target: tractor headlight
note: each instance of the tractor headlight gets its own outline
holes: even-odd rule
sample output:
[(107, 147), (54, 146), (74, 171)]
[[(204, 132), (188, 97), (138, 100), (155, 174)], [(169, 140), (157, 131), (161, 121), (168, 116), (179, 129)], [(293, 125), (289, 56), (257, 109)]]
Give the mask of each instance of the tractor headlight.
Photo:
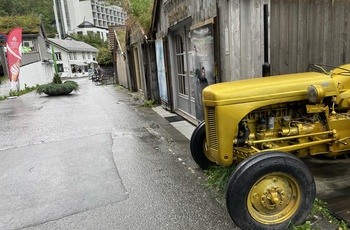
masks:
[(324, 99), (325, 95), (325, 91), (323, 87), (319, 85), (310, 85), (307, 89), (307, 94), (308, 100), (312, 103), (319, 103)]

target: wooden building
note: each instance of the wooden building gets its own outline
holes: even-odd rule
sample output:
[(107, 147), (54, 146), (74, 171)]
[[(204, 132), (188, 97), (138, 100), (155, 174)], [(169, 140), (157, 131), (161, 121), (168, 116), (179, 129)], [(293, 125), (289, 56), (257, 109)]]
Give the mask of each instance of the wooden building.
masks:
[[(350, 62), (350, 23), (350, 1), (342, 0), (222, 0), (155, 0), (153, 13), (151, 34), (147, 39), (154, 44), (157, 70), (158, 91), (163, 107), (181, 115), (194, 123), (203, 119), (203, 110), (201, 102), (201, 90), (207, 85), (223, 82), (274, 75), (310, 71), (309, 64), (320, 63), (335, 66)], [(138, 61), (148, 57), (140, 55)], [(134, 52), (141, 51), (137, 48)]]

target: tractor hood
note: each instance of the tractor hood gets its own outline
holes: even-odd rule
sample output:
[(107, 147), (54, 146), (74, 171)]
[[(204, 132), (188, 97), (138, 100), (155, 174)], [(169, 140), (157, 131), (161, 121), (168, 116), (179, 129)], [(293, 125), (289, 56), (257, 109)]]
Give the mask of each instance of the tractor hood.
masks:
[(330, 96), (337, 95), (336, 85), (330, 76), (325, 74), (313, 72), (305, 72), (307, 73), (302, 73), (282, 75), (260, 78), (249, 79), (215, 84), (209, 86), (204, 89), (202, 94), (203, 96), (203, 101), (206, 106), (216, 106), (223, 105), (255, 102), (267, 100), (290, 101), (307, 99), (307, 88), (311, 85), (321, 85), (325, 90), (326, 96)]

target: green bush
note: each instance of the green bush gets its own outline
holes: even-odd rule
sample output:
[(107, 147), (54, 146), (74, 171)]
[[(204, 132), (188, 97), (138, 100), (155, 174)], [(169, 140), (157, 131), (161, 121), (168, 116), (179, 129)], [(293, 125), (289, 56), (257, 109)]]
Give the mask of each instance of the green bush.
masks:
[(61, 84), (50, 83), (42, 85), (41, 85), (36, 89), (36, 93), (40, 95), (43, 93), (44, 93), (50, 96), (66, 95), (72, 92), (72, 91), (76, 91), (75, 92), (79, 90), (79, 84), (73, 81), (67, 81)]
[(53, 79), (53, 83), (56, 84), (62, 84), (62, 81), (60, 75), (57, 73), (55, 73)]

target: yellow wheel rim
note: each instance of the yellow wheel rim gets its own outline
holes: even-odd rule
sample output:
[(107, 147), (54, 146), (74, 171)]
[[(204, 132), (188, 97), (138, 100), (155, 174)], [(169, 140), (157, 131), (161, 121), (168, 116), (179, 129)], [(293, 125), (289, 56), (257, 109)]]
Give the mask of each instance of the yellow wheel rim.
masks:
[(276, 224), (281, 223), (287, 220), (295, 214), (299, 207), (301, 202), (301, 192), (300, 188), (298, 184), (294, 178), (287, 174), (281, 173), (271, 173), (260, 178), (253, 186), (250, 191), (248, 195), (247, 204), (248, 210), (250, 215), (257, 221), (264, 224)]

